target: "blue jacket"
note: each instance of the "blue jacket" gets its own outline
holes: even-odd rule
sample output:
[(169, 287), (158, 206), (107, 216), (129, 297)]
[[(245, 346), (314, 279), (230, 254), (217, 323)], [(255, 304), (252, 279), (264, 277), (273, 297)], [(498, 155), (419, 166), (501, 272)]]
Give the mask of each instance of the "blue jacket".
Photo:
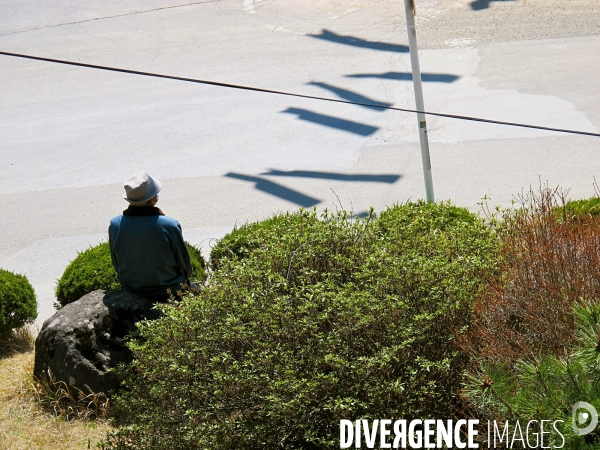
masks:
[(116, 217), (111, 220), (108, 231), (112, 262), (123, 288), (141, 295), (158, 296), (167, 296), (169, 288), (172, 292), (181, 289), (181, 283), (185, 285), (192, 272), (192, 268), (189, 255), (184, 243), (180, 224), (175, 220), (162, 214), (159, 208), (151, 207), (138, 207), (130, 206), (123, 214)]

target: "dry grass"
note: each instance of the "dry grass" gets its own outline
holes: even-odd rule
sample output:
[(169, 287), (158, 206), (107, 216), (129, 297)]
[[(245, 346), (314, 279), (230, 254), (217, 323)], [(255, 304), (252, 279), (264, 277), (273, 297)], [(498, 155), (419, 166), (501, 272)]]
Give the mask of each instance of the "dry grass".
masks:
[(68, 420), (78, 419), (82, 420), (93, 419), (107, 419), (109, 416), (109, 399), (103, 394), (91, 394), (87, 395), (79, 389), (68, 386), (64, 381), (54, 381), (45, 376), (44, 378), (32, 384), (32, 388), (39, 403), (53, 415)]
[(106, 420), (66, 420), (64, 415), (57, 416), (52, 409), (52, 399), (46, 399), (46, 404), (40, 403), (40, 395), (44, 393), (43, 388), (33, 382), (32, 378), (34, 355), (32, 334), (26, 330), (21, 330), (14, 339), (0, 343), (0, 449), (7, 450), (28, 449), (61, 450), (95, 448), (95, 444), (110, 428)]

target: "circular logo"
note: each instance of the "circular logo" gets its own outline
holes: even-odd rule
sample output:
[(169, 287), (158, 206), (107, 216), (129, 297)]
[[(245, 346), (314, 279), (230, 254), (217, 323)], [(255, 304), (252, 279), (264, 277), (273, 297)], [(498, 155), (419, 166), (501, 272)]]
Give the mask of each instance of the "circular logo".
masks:
[[(572, 427), (576, 435), (585, 435), (591, 433), (596, 427), (598, 423), (598, 413), (594, 406), (589, 403), (580, 401), (574, 404), (572, 411)], [(587, 423), (589, 424), (582, 428), (580, 428)]]

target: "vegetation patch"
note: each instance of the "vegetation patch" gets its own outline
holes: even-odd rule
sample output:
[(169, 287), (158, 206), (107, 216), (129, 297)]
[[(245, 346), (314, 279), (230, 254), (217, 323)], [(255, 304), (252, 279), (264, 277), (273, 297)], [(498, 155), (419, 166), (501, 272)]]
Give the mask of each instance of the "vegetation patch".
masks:
[(600, 216), (600, 197), (594, 197), (594, 198), (570, 201), (565, 203), (564, 206), (560, 206), (556, 208), (556, 213), (566, 218), (566, 219), (595, 217)]
[[(201, 294), (188, 294), (182, 301), (160, 306), (167, 315), (155, 321), (138, 323), (139, 338), (128, 343), (137, 360), (119, 370), (125, 389), (115, 400), (116, 425), (99, 445), (106, 449), (164, 449), (229, 448), (304, 449), (339, 448), (339, 419), (376, 419), (475, 418), (509, 424), (508, 435), (519, 436), (518, 420), (524, 429), (529, 421), (564, 420), (544, 444), (576, 449), (597, 449), (600, 438), (598, 428), (582, 437), (571, 429), (573, 404), (584, 400), (600, 410), (600, 215), (596, 215), (597, 199), (568, 202), (561, 191), (544, 188), (521, 197), (519, 206), (504, 212), (501, 219), (485, 223), (464, 209), (447, 204), (407, 203), (360, 220), (343, 211), (334, 214), (305, 211), (281, 215), (236, 229), (216, 245), (211, 254), (213, 273)], [(86, 398), (88, 409), (74, 406), (78, 396), (57, 386), (37, 385), (38, 405), (69, 411), (70, 417), (103, 417), (107, 410), (103, 399)], [(484, 432), (479, 443), (486, 447)]]
[(478, 300), (472, 325), (467, 333), (459, 338), (459, 346), (472, 357), (472, 366), (467, 372), (463, 397), (466, 411), (483, 421), (510, 422), (509, 436), (518, 435), (517, 420), (524, 428), (530, 421), (550, 420), (557, 421), (561, 435), (548, 436), (544, 446), (578, 449), (598, 448), (600, 437), (597, 429), (584, 436), (575, 434), (571, 425), (573, 404), (583, 400), (600, 409), (600, 345), (600, 217), (586, 212), (567, 214), (572, 205), (594, 205), (596, 198), (589, 201), (566, 202), (564, 191), (543, 187), (520, 198), (520, 207), (506, 211), (498, 229), (502, 242), (499, 261), (500, 276), (491, 279), (483, 294)]
[(521, 207), (505, 211), (499, 234), (502, 240), (499, 264), (501, 276), (490, 280), (484, 294), (478, 301), (474, 325), (463, 343), (466, 350), (478, 359), (511, 364), (520, 359), (529, 359), (541, 355), (552, 354), (566, 356), (575, 341), (575, 325), (573, 313), (573, 305), (585, 300), (600, 300), (600, 217), (592, 216), (558, 215), (554, 213), (565, 208), (564, 194), (556, 190), (544, 188), (537, 192), (531, 192), (520, 199)]
[(33, 288), (25, 276), (0, 269), (0, 338), (5, 338), (11, 335), (13, 329), (17, 329), (33, 321), (37, 316), (37, 302), (35, 293)]
[[(47, 397), (40, 403), (45, 391), (33, 378), (34, 338), (30, 329), (22, 328), (13, 331), (12, 335), (0, 341), (0, 414), (0, 448), (8, 450), (31, 449), (58, 450), (71, 450), (87, 448), (95, 448), (95, 443), (111, 428), (105, 420), (89, 420), (89, 415), (87, 420), (68, 420), (64, 413), (69, 411), (69, 419), (74, 416), (65, 400), (53, 405), (52, 400), (60, 400), (56, 397)], [(54, 406), (60, 407), (55, 412)], [(82, 404), (79, 409), (84, 409)]]
[(432, 205), (417, 203), (391, 207), (378, 218), (354, 219), (344, 212), (317, 217), (314, 212), (303, 211), (270, 221), (276, 225), (255, 226), (246, 241), (252, 243), (250, 252), (219, 259), (219, 269), (202, 293), (163, 307), (167, 315), (156, 321), (139, 324), (140, 339), (129, 344), (137, 360), (121, 373), (127, 389), (116, 402), (122, 427), (104, 441), (105, 448), (233, 448), (334, 448), (339, 446), (339, 419), (395, 417), (409, 418), (451, 417), (468, 359), (453, 343), (466, 330), (471, 320), (473, 302), (496, 269), (498, 240), (493, 232), (469, 212), (446, 203)]
[[(592, 417), (583, 418), (578, 425), (580, 429), (591, 425), (592, 431), (584, 435), (577, 434), (572, 427), (572, 409), (577, 402), (585, 401), (598, 410), (600, 406), (600, 355), (598, 351), (600, 314), (600, 306), (597, 302), (575, 305), (573, 314), (576, 324), (575, 345), (568, 355), (560, 356), (549, 354), (528, 360), (522, 359), (513, 364), (482, 362), (479, 373), (468, 380), (466, 394), (469, 399), (478, 409), (481, 414), (504, 425), (509, 420), (509, 436), (524, 434), (526, 424), (546, 420), (548, 424), (556, 424), (558, 433), (549, 433), (547, 428), (545, 447), (585, 450), (597, 449), (600, 442), (600, 434), (591, 423)], [(523, 430), (516, 430), (517, 422)]]

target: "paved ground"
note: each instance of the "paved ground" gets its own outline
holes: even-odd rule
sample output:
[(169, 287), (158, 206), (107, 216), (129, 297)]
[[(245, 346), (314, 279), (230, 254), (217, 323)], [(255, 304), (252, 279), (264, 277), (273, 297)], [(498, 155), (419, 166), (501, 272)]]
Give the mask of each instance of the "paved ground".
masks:
[[(40, 302), (40, 321), (52, 314), (53, 285), (75, 253), (104, 239), (109, 219), (126, 206), (121, 198), (122, 182), (134, 170), (144, 169), (164, 181), (160, 207), (181, 221), (186, 239), (209, 248), (210, 242), (238, 224), (302, 206), (333, 207), (339, 203), (358, 212), (424, 196), (415, 116), (404, 113), (240, 91), (23, 60), (0, 56), (0, 267), (25, 273), (35, 286)], [(410, 108), (414, 105), (402, 1), (353, 0), (208, 0), (202, 1), (168, 0), (80, 2), (67, 1), (7, 0), (0, 3), (0, 50), (263, 87)], [(600, 64), (600, 0), (418, 0), (416, 10), (426, 104), (428, 110), (591, 131), (600, 131), (600, 92), (597, 88)], [(571, 188), (573, 198), (593, 195), (593, 176), (599, 174), (600, 139), (434, 118), (428, 119), (436, 197), (475, 209), (485, 194), (496, 204), (508, 205), (513, 195), (541, 180)]]

